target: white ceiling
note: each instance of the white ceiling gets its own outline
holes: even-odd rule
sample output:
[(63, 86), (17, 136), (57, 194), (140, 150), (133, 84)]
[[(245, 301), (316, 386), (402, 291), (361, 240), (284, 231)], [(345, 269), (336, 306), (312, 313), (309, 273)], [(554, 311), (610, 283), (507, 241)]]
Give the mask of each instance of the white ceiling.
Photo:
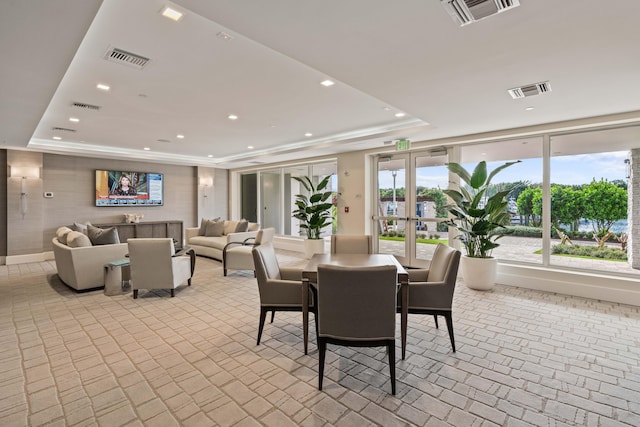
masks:
[[(3, 0), (0, 6), (0, 94), (0, 143), (6, 148), (23, 148), (41, 151), (230, 168), (381, 146), (386, 141), (403, 137), (418, 141), (640, 110), (640, 30), (637, 23), (640, 7), (638, 0), (521, 0), (521, 6), (462, 28), (455, 24), (438, 0), (338, 0), (312, 1), (288, 0), (178, 0), (171, 2), (156, 0)], [(143, 70), (105, 60), (104, 53), (113, 46), (151, 59)], [(547, 94), (513, 101), (506, 89), (548, 80), (552, 90)], [(179, 22), (170, 21), (159, 14), (166, 4), (185, 13)], [(71, 107), (73, 101), (101, 106), (98, 112)], [(98, 82), (112, 87), (107, 93), (95, 89)], [(319, 83), (328, 78), (337, 83), (327, 89)], [(234, 37), (228, 42), (217, 36), (221, 31)], [(76, 132), (54, 131), (53, 127), (70, 128)], [(239, 115), (239, 120), (228, 120), (229, 113)], [(70, 117), (80, 118), (78, 123), (69, 122)]]

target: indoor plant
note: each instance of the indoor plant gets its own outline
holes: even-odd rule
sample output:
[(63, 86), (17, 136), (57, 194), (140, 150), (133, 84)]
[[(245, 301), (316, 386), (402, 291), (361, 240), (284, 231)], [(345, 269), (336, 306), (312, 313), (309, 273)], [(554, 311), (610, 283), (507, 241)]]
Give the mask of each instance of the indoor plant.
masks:
[(461, 266), (463, 277), (466, 283), (470, 288), (483, 290), (490, 289), (495, 282), (497, 267), (497, 262), (491, 255), (492, 250), (500, 246), (496, 241), (505, 234), (505, 226), (510, 224), (510, 214), (508, 210), (508, 203), (505, 197), (511, 190), (500, 191), (488, 197), (487, 191), (493, 177), (502, 170), (520, 161), (506, 162), (488, 174), (486, 161), (479, 162), (471, 174), (460, 164), (452, 162), (447, 164), (447, 168), (461, 179), (459, 190), (448, 189), (443, 192), (452, 199), (453, 203), (446, 206), (447, 210), (453, 217), (448, 221), (448, 225), (458, 230), (456, 238), (460, 240), (466, 252), (462, 259)]
[(307, 176), (297, 177), (292, 177), (302, 185), (308, 194), (297, 194), (295, 197), (295, 204), (298, 208), (293, 211), (293, 217), (300, 221), (299, 225), (301, 230), (306, 230), (305, 251), (306, 256), (310, 258), (313, 253), (324, 253), (324, 241), (320, 235), (324, 227), (332, 224), (331, 208), (333, 206), (331, 198), (333, 193), (326, 188), (329, 186), (331, 175), (328, 175), (317, 184), (314, 185), (312, 179)]

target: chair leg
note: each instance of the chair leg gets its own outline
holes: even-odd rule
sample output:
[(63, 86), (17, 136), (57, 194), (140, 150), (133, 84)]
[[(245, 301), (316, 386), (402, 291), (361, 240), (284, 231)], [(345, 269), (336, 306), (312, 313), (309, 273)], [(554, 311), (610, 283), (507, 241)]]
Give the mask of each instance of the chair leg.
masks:
[(323, 338), (318, 338), (319, 362), (318, 366), (319, 370), (319, 378), (318, 389), (322, 391), (323, 384), (324, 366), (325, 362), (326, 350), (326, 342)]
[(257, 339), (257, 345), (261, 344), (260, 343), (261, 337), (263, 330), (266, 317), (267, 311), (266, 309), (261, 307), (260, 318), (259, 323), (259, 327)]
[(275, 314), (275, 310), (272, 310), (271, 314), (271, 318), (270, 323), (273, 323)]
[(188, 286), (191, 286), (191, 278), (189, 278), (188, 281)]
[(173, 298), (175, 295), (175, 289), (171, 289), (171, 297)]
[(225, 267), (223, 270), (223, 275), (226, 276), (227, 276), (227, 270)]
[(439, 328), (438, 319), (437, 315), (434, 315), (435, 325), (435, 327), (438, 329)]
[(446, 320), (448, 330), (452, 347), (454, 353), (456, 351), (454, 337), (453, 326), (452, 317), (452, 313), (445, 313), (444, 316)]
[(395, 362), (396, 364), (395, 357), (395, 341), (392, 341), (387, 344), (387, 349), (389, 357), (390, 375), (392, 392), (392, 396), (396, 394), (396, 375)]
[(138, 289), (134, 289), (133, 292), (133, 298), (136, 299), (138, 298)]

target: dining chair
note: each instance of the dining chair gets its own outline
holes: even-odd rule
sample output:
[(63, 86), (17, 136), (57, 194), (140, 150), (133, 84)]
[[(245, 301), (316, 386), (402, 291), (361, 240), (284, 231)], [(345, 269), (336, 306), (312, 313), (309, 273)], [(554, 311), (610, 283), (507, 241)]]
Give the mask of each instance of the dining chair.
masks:
[(453, 352), (456, 352), (452, 316), (452, 304), (461, 253), (457, 250), (444, 244), (437, 244), (429, 269), (407, 269), (409, 276), (409, 298), (408, 313), (413, 314), (425, 314), (434, 316), (436, 328), (438, 328), (438, 316), (443, 316), (446, 322)]
[(355, 254), (359, 253), (368, 254), (373, 254), (372, 239), (371, 235), (353, 235), (345, 234), (335, 235), (331, 235), (331, 254)]
[(175, 297), (175, 289), (186, 281), (190, 287), (195, 259), (194, 254), (176, 256), (174, 245), (172, 238), (129, 238), (127, 241), (129, 253), (131, 282), (131, 286), (133, 290), (133, 299), (138, 298), (138, 289), (171, 289), (171, 297)]
[[(294, 268), (280, 267), (273, 247), (271, 243), (265, 243), (252, 248), (252, 252), (260, 299), (260, 314), (257, 345), (260, 344), (267, 312), (272, 311), (271, 322), (273, 322), (276, 311), (302, 311), (302, 269)], [(313, 312), (317, 331), (318, 321), (316, 311), (316, 306), (310, 294), (309, 301), (309, 311)]]
[(255, 276), (254, 262), (252, 252), (252, 248), (259, 245), (272, 242), (275, 232), (275, 228), (269, 227), (258, 231), (255, 238), (249, 238), (241, 242), (233, 242), (227, 243), (223, 249), (223, 275), (227, 276), (228, 270), (249, 270), (253, 271)]
[(319, 390), (322, 390), (327, 344), (334, 344), (343, 346), (372, 347), (386, 346), (388, 354), (392, 394), (396, 395), (395, 366), (395, 349), (397, 270), (394, 265), (388, 265), (368, 267), (352, 267), (321, 264), (318, 268), (317, 299), (318, 297), (317, 312), (318, 324), (317, 337), (319, 356)]

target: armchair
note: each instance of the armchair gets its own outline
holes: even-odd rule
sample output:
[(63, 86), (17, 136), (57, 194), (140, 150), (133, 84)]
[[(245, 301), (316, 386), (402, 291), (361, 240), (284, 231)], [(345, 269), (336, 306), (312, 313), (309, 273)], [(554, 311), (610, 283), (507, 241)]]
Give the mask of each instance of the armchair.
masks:
[(442, 244), (437, 244), (429, 269), (408, 269), (409, 279), (409, 303), (408, 312), (412, 314), (425, 314), (434, 316), (436, 328), (438, 328), (438, 315), (445, 317), (453, 352), (456, 352), (453, 328), (452, 313), (452, 302), (460, 259), (460, 251)]
[[(276, 311), (302, 311), (302, 270), (298, 269), (282, 267), (279, 266), (275, 252), (271, 243), (267, 243), (252, 247), (254, 263), (260, 298), (260, 312), (259, 327), (257, 341), (259, 346), (267, 312), (272, 311), (271, 323)], [(310, 296), (309, 307), (316, 314), (315, 305)], [(317, 330), (317, 314), (316, 317), (316, 326)]]
[(129, 250), (131, 282), (133, 291), (133, 299), (138, 298), (138, 289), (171, 289), (171, 297), (175, 297), (175, 289), (186, 281), (191, 287), (191, 279), (195, 265), (195, 254), (192, 249), (185, 250), (189, 255), (176, 254), (172, 238), (130, 238), (127, 242)]
[(250, 237), (241, 242), (233, 242), (227, 243), (223, 249), (223, 273), (226, 277), (229, 269), (235, 270), (253, 270), (255, 278), (255, 271), (252, 251), (252, 247), (267, 243), (271, 243), (275, 234), (275, 228), (272, 227), (259, 230), (255, 238)]
[(397, 271), (394, 265), (371, 267), (352, 267), (325, 265), (320, 264), (318, 268), (317, 299), (319, 366), (319, 390), (322, 390), (326, 349), (327, 343), (345, 346), (372, 347), (386, 346), (389, 360), (392, 394), (396, 394), (395, 367), (395, 350)]

